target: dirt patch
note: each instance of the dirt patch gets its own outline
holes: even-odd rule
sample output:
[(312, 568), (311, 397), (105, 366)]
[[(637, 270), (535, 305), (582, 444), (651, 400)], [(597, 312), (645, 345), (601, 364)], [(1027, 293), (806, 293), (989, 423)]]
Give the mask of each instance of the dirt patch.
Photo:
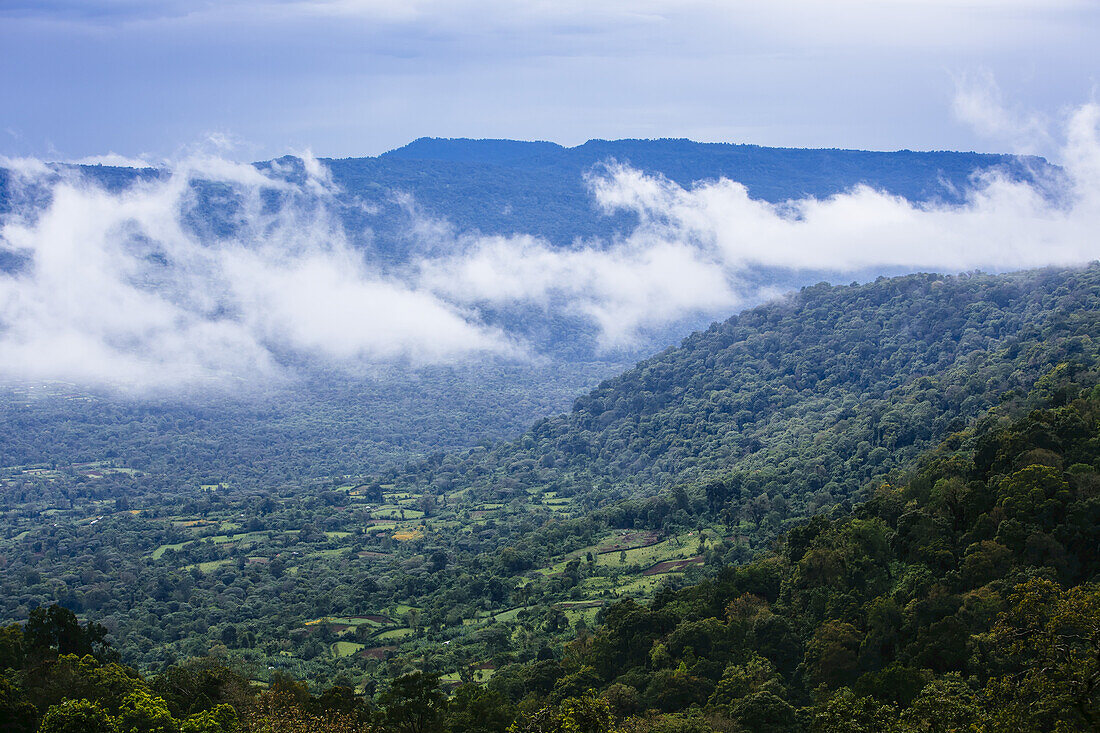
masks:
[(658, 535), (653, 532), (630, 532), (626, 534), (610, 540), (598, 548), (597, 554), (605, 554), (644, 547), (650, 546), (656, 544), (660, 541)]
[(397, 646), (382, 646), (380, 647), (366, 648), (357, 653), (358, 655), (367, 659), (373, 659), (384, 660), (387, 656), (389, 654), (397, 650)]
[(691, 558), (682, 560), (671, 560), (658, 563), (646, 569), (641, 575), (648, 576), (684, 570), (693, 565), (702, 565), (705, 559), (701, 556)]

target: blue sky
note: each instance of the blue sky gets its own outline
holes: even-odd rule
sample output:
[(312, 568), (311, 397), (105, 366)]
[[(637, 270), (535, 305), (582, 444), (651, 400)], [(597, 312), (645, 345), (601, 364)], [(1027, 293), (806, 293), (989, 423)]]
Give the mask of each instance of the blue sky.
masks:
[(1058, 143), (1048, 137), (1071, 108), (1094, 99), (1100, 64), (1100, 3), (1071, 0), (773, 0), (608, 2), (475, 0), (223, 0), (219, 2), (111, 0), (0, 0), (0, 155), (71, 159), (108, 153), (130, 156), (173, 157), (213, 136), (233, 143), (231, 155), (246, 161), (309, 149), (321, 156), (374, 155), (420, 136), (510, 137), (578, 144), (589, 138), (667, 137), (794, 146), (1055, 151)]

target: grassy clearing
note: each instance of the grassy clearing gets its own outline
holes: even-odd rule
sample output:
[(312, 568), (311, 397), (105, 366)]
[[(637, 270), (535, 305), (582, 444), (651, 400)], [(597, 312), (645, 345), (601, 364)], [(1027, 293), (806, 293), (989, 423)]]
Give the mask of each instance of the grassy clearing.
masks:
[(583, 618), (586, 624), (590, 628), (594, 628), (596, 624), (596, 618), (600, 611), (600, 607), (593, 607), (589, 608), (572, 608), (562, 609), (571, 624), (576, 624), (579, 619)]
[[(681, 535), (652, 545), (627, 549), (617, 552), (607, 552), (597, 556), (597, 565), (601, 567), (621, 567), (633, 565), (639, 565), (645, 568), (663, 561), (685, 559), (694, 557), (698, 554), (698, 533), (690, 533), (685, 535)], [(707, 546), (711, 546), (713, 542), (708, 539)]]
[(396, 628), (387, 630), (375, 635), (374, 639), (381, 640), (398, 640), (407, 638), (413, 635), (414, 631), (412, 629), (405, 627)]
[(234, 559), (220, 559), (222, 560), (209, 561), (197, 564), (198, 565), (189, 565), (180, 569), (187, 571), (197, 568), (204, 573), (208, 573), (219, 567), (232, 563)]
[(521, 611), (525, 610), (524, 606), (511, 609), (496, 614), (492, 617), (496, 622), (501, 623), (515, 620)]
[(357, 653), (366, 646), (360, 643), (345, 641), (338, 641), (333, 644), (332, 649), (335, 656), (339, 658), (351, 656)]
[(192, 542), (194, 540), (177, 543), (161, 545), (150, 555), (153, 560), (160, 560), (166, 551), (171, 550), (177, 551), (181, 549)]
[[(472, 670), (472, 681), (479, 683), (483, 683), (489, 681), (497, 670), (491, 668), (485, 669), (479, 668)], [(443, 684), (452, 685), (457, 685), (461, 683), (462, 679), (458, 671), (442, 675), (440, 679)]]
[(386, 519), (395, 519), (410, 520), (423, 518), (423, 512), (419, 510), (397, 506), (390, 506), (388, 507), (381, 507), (371, 512), (372, 517)]
[(619, 585), (617, 589), (620, 594), (632, 596), (648, 596), (653, 594), (659, 585), (664, 579), (672, 577), (679, 577), (683, 575), (682, 573), (666, 573), (666, 574), (647, 576), (640, 576)]

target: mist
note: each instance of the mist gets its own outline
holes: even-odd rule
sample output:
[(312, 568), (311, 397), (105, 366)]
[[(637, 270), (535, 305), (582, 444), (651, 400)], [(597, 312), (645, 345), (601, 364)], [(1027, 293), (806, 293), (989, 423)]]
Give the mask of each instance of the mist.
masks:
[[(627, 349), (655, 330), (692, 319), (722, 317), (776, 295), (774, 283), (760, 280), (761, 269), (792, 273), (835, 273), (839, 280), (855, 272), (913, 270), (953, 272), (1083, 264), (1100, 257), (1100, 106), (1089, 104), (1067, 115), (1061, 133), (1061, 177), (1027, 183), (991, 173), (976, 181), (963, 205), (918, 204), (864, 186), (826, 199), (807, 198), (774, 204), (750, 198), (744, 185), (728, 179), (686, 186), (609, 161), (587, 178), (594, 204), (607, 213), (636, 213), (638, 225), (613, 237), (554, 247), (535, 232), (511, 236), (483, 236), (414, 214), (407, 236), (432, 240), (400, 266), (382, 263), (342, 225), (335, 211), (339, 192), (321, 161), (303, 155), (301, 178), (204, 154), (173, 161), (167, 171), (113, 192), (71, 169), (57, 169), (37, 160), (0, 161), (12, 177), (16, 204), (0, 223), (0, 254), (24, 264), (0, 273), (0, 378), (65, 381), (136, 391), (169, 389), (183, 385), (261, 383), (294, 379), (292, 364), (315, 362), (352, 370), (374, 365), (417, 366), (541, 358), (539, 345), (492, 315), (511, 308), (579, 319), (594, 332), (599, 350)], [(232, 204), (233, 228), (194, 225), (201, 190), (212, 185)], [(959, 108), (980, 120), (1004, 121), (980, 110), (989, 101), (974, 95)]]

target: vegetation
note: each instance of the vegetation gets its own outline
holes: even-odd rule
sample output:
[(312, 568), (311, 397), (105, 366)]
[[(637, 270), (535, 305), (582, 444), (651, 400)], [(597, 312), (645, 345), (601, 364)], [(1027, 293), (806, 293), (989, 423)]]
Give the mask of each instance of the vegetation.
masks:
[(488, 687), (511, 693), (526, 709), (595, 688), (621, 717), (646, 709), (683, 722), (693, 715), (753, 730), (869, 731), (952, 730), (1013, 731), (1095, 730), (1100, 723), (1100, 598), (1098, 545), (1100, 534), (1100, 387), (1091, 387), (1084, 397), (1059, 408), (1035, 411), (1015, 423), (994, 414), (972, 429), (954, 435), (922, 460), (922, 467), (904, 484), (878, 486), (870, 500), (851, 512), (817, 517), (789, 532), (779, 551), (742, 566), (723, 568), (714, 579), (681, 590), (661, 592), (648, 607), (626, 599), (606, 609), (598, 632), (570, 642), (561, 658), (499, 671)]
[[(818, 286), (712, 327), (579, 399), (570, 414), (541, 421), (513, 442), (436, 455), (373, 474), (296, 471), (273, 450), (265, 472), (201, 475), (184, 491), (173, 484), (176, 457), (136, 467), (124, 432), (111, 441), (115, 456), (81, 455), (93, 461), (6, 467), (0, 478), (0, 613), (9, 624), (0, 635), (1, 710), (32, 729), (69, 730), (106, 725), (120, 730), (321, 729), (554, 731), (831, 730), (1077, 730), (1095, 726), (1096, 555), (1100, 477), (1100, 391), (1096, 391), (1100, 268), (1001, 276), (907, 276), (856, 287)], [(211, 674), (226, 692), (196, 694), (194, 678)]]
[(995, 412), (925, 455), (911, 479), (900, 485), (883, 484), (857, 510), (817, 517), (789, 532), (778, 550), (747, 564), (722, 568), (712, 580), (658, 594), (647, 607), (627, 598), (608, 607), (594, 635), (582, 628), (559, 654), (546, 649), (533, 661), (500, 669), (483, 687), (470, 680), (445, 696), (438, 674), (415, 672), (395, 678), (374, 700), (337, 685), (314, 697), (305, 686), (277, 674), (263, 691), (224, 666), (200, 662), (170, 668), (150, 681), (118, 663), (98, 624), (79, 625), (74, 614), (58, 606), (36, 609), (26, 623), (0, 628), (0, 723), (12, 731), (236, 731), (283, 730), (584, 732), (637, 731), (1063, 731), (1095, 729), (1100, 722), (1100, 560), (1095, 552), (1100, 536), (1100, 398), (1096, 374), (1062, 384), (1055, 403), (1091, 383), (1084, 396), (1052, 409), (1036, 410), (1014, 423)]

